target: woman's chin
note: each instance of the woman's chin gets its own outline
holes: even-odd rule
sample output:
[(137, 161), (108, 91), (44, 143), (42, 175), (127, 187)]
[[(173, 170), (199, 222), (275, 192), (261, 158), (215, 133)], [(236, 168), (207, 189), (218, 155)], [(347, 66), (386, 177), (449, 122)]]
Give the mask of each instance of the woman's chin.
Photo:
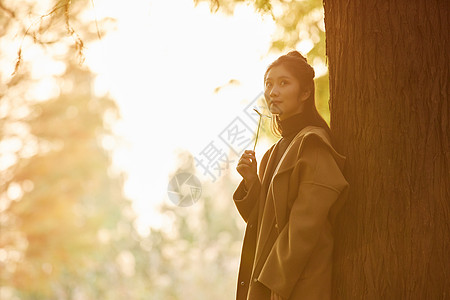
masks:
[(273, 105), (272, 105), (269, 110), (271, 110), (269, 111), (273, 114), (277, 114), (277, 115), (281, 113), (279, 112), (281, 112), (279, 108)]

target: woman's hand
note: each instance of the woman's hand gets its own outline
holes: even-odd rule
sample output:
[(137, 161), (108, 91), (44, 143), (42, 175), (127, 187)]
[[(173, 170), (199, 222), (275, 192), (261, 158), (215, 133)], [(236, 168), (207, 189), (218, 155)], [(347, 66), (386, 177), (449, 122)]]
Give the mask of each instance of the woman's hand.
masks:
[(257, 163), (255, 155), (255, 152), (251, 150), (245, 150), (240, 159), (236, 168), (239, 174), (243, 177), (247, 190), (250, 186), (254, 181), (254, 180), (258, 179), (257, 170)]

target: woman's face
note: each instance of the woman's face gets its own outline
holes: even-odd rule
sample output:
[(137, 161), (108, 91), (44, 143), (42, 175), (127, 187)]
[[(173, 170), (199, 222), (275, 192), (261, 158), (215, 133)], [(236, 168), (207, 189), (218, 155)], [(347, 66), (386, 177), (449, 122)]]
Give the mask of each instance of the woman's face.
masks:
[(283, 65), (279, 65), (271, 68), (267, 73), (265, 83), (265, 99), (271, 113), (279, 115), (280, 120), (286, 119), (295, 114), (299, 113), (303, 110), (304, 102), (309, 97), (309, 92), (301, 92), (301, 88), (299, 83)]

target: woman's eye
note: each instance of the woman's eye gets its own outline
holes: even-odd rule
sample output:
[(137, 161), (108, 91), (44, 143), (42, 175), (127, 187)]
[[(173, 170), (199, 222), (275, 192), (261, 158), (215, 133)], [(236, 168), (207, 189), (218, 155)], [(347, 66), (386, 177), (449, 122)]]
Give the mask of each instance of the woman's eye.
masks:
[(272, 83), (268, 82), (266, 83), (266, 87), (271, 87), (272, 85)]
[(288, 81), (283, 81), (285, 80), (281, 81), (281, 83), (280, 83), (282, 86), (288, 83), (286, 82)]

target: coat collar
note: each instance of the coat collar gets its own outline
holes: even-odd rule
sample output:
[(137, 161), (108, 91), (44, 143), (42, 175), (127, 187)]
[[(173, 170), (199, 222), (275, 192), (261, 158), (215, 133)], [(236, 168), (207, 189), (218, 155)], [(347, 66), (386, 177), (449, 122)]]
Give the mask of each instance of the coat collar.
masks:
[(342, 172), (346, 158), (346, 157), (338, 153), (332, 146), (328, 135), (325, 130), (320, 127), (314, 126), (307, 126), (296, 135), (287, 148), (273, 174), (272, 180), (271, 180), (267, 196), (271, 193), (270, 197), (274, 202), (276, 221), (282, 224), (284, 224), (286, 217), (284, 213), (287, 204), (288, 196), (288, 182), (290, 181), (285, 178), (284, 174), (289, 174), (289, 170), (293, 169), (296, 165), (298, 161), (298, 157), (302, 150), (304, 144), (306, 140), (314, 136), (318, 137), (329, 149)]
[[(303, 144), (305, 139), (311, 135), (315, 135), (319, 137), (330, 150), (336, 161), (341, 170), (342, 170), (346, 159), (344, 155), (339, 154), (333, 147), (330, 142), (330, 138), (326, 131), (320, 127), (316, 126), (307, 126), (298, 133), (291, 142), (280, 160), (280, 162), (275, 171), (273, 177), (275, 177), (293, 168), (297, 164), (298, 155), (302, 149)], [(294, 148), (298, 151), (288, 151), (292, 148), (293, 150)], [(277, 144), (280, 142), (278, 140)]]

